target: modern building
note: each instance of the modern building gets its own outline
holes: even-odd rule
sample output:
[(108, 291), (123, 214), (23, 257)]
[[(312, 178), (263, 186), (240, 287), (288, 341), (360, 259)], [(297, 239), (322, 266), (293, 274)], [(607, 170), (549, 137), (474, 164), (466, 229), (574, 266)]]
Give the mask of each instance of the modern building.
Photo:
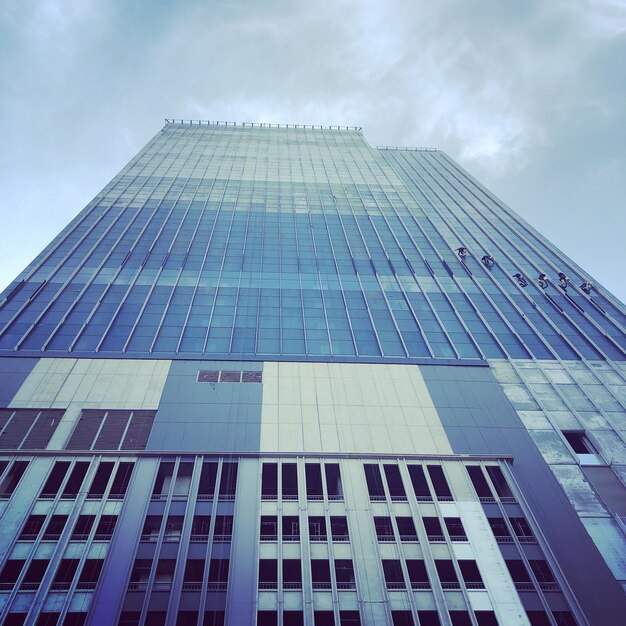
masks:
[(0, 622), (6, 625), (334, 626), (619, 626), (626, 621), (626, 308), (440, 150), (370, 147), (359, 128), (169, 121), (0, 296)]

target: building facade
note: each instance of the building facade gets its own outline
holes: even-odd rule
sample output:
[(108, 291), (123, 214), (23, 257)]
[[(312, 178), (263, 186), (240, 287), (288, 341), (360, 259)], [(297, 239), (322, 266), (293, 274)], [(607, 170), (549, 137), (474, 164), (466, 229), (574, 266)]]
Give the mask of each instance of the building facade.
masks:
[(370, 147), (360, 129), (168, 121), (164, 127), (0, 296), (0, 621), (7, 625), (345, 626), (391, 624), (395, 626), (618, 626), (626, 614), (626, 308), (440, 150)]

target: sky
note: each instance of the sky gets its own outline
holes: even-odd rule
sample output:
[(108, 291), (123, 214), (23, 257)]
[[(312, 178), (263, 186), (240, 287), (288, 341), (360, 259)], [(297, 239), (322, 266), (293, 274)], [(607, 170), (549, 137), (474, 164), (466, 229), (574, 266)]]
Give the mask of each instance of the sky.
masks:
[(0, 14), (0, 289), (4, 288), (162, 126), (165, 117), (218, 120), (362, 126), (370, 145), (429, 146), (443, 149), (613, 293), (626, 302), (625, 258), (626, 206), (626, 0), (553, 0), (513, 2), (498, 0), (247, 0), (179, 1), (155, 0), (2, 0)]

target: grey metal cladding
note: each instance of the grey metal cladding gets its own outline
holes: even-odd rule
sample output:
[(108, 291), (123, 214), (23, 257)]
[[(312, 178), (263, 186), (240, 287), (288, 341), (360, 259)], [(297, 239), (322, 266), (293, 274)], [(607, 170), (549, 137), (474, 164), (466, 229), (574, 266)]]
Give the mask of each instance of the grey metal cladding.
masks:
[(228, 383), (198, 382), (198, 372), (204, 370), (262, 372), (263, 363), (187, 361), (173, 361), (166, 380), (160, 403), (146, 449), (151, 450), (204, 451), (208, 452), (237, 451), (259, 451), (261, 434), (262, 383)]
[(577, 598), (591, 625), (622, 626), (626, 607), (626, 600), (622, 589), (613, 576), (533, 441), (490, 370), (486, 368), (471, 368), (460, 366), (423, 367), (420, 370), (454, 452), (458, 454), (495, 454), (513, 455), (512, 472)]

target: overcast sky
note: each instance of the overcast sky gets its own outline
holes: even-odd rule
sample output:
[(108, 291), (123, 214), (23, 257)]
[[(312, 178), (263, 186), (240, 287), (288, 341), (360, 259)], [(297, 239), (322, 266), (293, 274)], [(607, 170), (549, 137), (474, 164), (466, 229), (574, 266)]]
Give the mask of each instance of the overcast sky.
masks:
[(626, 0), (467, 1), (267, 0), (252, 1), (2, 0), (0, 14), (0, 289), (4, 288), (57, 233), (162, 126), (164, 117), (243, 121), (361, 125), (371, 145), (436, 146), (446, 151), (621, 299), (626, 301)]

